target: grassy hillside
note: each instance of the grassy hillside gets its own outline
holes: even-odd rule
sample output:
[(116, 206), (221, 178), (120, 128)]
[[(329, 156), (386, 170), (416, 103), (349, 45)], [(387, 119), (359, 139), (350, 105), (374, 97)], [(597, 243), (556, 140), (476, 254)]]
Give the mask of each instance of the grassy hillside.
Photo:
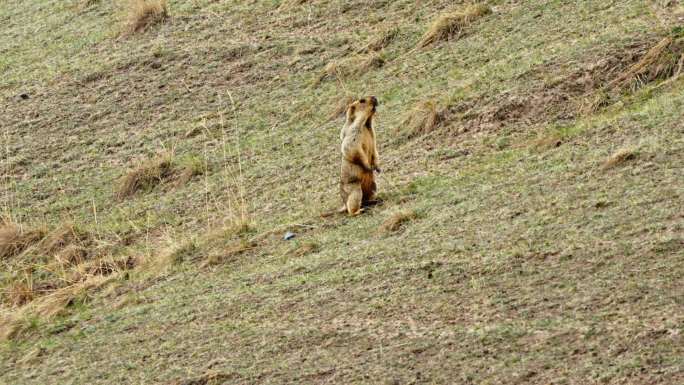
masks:
[[(500, 384), (684, 384), (684, 75), (684, 4), (678, 1), (486, 1), (487, 11), (475, 14), (467, 3), (442, 0), (398, 1), (284, 0), (259, 1), (171, 0), (167, 12), (145, 16), (124, 1), (4, 0), (0, 10), (0, 97), (2, 101), (0, 182), (0, 384), (250, 384), (257, 383)], [(319, 215), (339, 206), (338, 186), (340, 113), (350, 98), (375, 94), (380, 101), (377, 126), (382, 172), (377, 178), (382, 203), (358, 218)], [(286, 231), (297, 234), (293, 241), (282, 240)]]

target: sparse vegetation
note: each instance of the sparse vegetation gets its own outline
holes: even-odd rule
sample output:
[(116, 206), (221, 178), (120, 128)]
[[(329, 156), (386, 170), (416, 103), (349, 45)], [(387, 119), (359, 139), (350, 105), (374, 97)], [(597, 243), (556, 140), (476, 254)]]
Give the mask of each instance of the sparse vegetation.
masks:
[[(178, 1), (168, 2), (173, 19), (122, 39), (127, 9), (121, 2), (100, 1), (79, 12), (77, 2), (6, 1), (0, 7), (0, 57), (2, 120), (0, 131), (0, 216), (4, 219), (0, 238), (0, 383), (170, 384), (175, 383), (363, 383), (680, 384), (682, 378), (681, 294), (684, 290), (682, 247), (682, 193), (684, 79), (679, 71), (682, 2), (607, 1), (486, 1), (496, 14), (468, 21), (420, 49), (418, 43), (437, 16), (465, 9), (464, 2), (447, 1)], [(319, 215), (339, 206), (340, 116), (355, 95), (376, 95), (380, 101), (376, 126), (382, 172), (376, 175), (380, 203), (356, 217)], [(116, 198), (129, 170), (155, 164), (157, 149), (174, 149), (167, 166), (144, 168), (156, 176), (122, 200)], [(329, 62), (339, 66), (313, 87)]]

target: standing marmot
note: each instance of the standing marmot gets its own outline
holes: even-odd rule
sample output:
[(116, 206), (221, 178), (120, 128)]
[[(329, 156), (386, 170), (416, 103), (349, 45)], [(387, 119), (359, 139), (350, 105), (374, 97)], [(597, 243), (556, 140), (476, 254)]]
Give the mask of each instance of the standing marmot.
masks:
[(376, 189), (376, 184), (374, 178), (374, 171), (380, 172), (378, 165), (378, 154), (376, 144), (376, 137), (373, 125), (373, 120), (378, 102), (376, 97), (372, 96), (354, 101), (347, 109), (345, 122), (340, 135), (342, 143), (341, 148), (342, 156), (340, 190), (344, 206), (339, 210), (353, 216), (363, 212), (362, 206), (368, 203), (373, 199)]

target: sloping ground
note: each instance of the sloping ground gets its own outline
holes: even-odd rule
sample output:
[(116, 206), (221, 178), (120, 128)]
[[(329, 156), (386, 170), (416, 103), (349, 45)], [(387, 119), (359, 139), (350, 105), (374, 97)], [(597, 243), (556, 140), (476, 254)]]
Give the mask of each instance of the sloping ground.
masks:
[[(105, 1), (81, 8), (55, 1), (9, 2), (0, 9), (0, 20), (11, 39), (0, 40), (3, 104), (3, 183), (0, 187), (5, 215), (26, 226), (58, 226), (65, 218), (88, 229), (113, 255), (146, 259), (180, 243), (173, 256), (183, 262), (153, 274), (140, 267), (118, 273), (101, 291), (70, 300), (65, 310), (50, 318), (27, 314), (22, 331), (1, 346), (0, 383), (341, 383), (651, 383), (684, 383), (684, 124), (684, 82), (673, 73), (654, 79), (642, 75), (626, 88), (612, 89), (609, 83), (625, 72), (674, 29), (681, 6), (655, 7), (640, 2), (491, 1), (494, 13), (473, 23), (459, 38), (419, 50), (415, 48), (431, 19), (457, 6), (448, 1), (170, 2), (171, 20), (140, 35), (119, 36), (118, 8)], [(385, 203), (359, 218), (318, 218), (320, 213), (336, 206), (337, 140), (340, 121), (329, 118), (345, 96), (373, 93), (382, 101), (379, 128), (383, 171), (378, 180)], [(207, 171), (179, 186), (169, 181), (125, 199), (115, 199), (120, 178), (138, 162), (164, 151), (180, 159), (200, 159)], [(415, 106), (428, 101), (437, 106), (440, 124), (416, 136), (410, 124)], [(367, 45), (387, 31), (398, 31), (381, 53), (382, 64), (346, 69), (367, 61)], [(395, 232), (378, 231), (382, 223), (398, 211), (416, 212)], [(2, 287), (14, 277), (17, 261), (8, 259)], [(586, 102), (606, 93), (601, 105), (586, 112)], [(244, 231), (219, 231), (244, 222), (251, 221)], [(48, 273), (33, 265), (29, 270), (39, 280)], [(280, 240), (287, 230), (298, 233), (293, 242)], [(3, 301), (7, 315), (20, 310)]]

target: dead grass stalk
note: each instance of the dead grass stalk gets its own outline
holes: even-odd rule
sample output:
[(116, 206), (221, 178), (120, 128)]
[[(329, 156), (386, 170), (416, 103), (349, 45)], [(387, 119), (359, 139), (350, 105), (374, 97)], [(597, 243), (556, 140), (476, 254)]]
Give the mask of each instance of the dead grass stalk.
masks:
[(643, 85), (659, 79), (666, 79), (676, 75), (681, 69), (684, 64), (684, 38), (675, 38), (671, 36), (667, 36), (661, 40), (654, 46), (636, 63), (621, 74), (609, 84), (611, 88), (630, 88), (633, 90), (639, 88)]

